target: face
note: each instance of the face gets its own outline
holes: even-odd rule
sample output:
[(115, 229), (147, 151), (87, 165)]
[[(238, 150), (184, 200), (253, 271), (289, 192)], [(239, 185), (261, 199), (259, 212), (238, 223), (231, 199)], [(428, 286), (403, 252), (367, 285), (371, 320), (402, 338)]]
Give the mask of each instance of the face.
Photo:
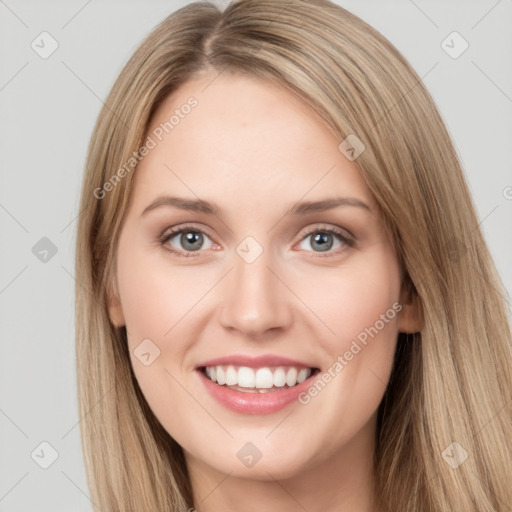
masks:
[[(341, 141), (295, 96), (270, 84), (236, 74), (223, 73), (212, 82), (213, 74), (188, 82), (164, 102), (154, 116), (148, 134), (156, 144), (138, 166), (129, 208), (119, 238), (115, 286), (109, 309), (113, 323), (126, 326), (133, 370), (147, 402), (168, 433), (184, 448), (188, 463), (235, 476), (288, 478), (340, 456), (356, 458), (371, 452), (377, 410), (390, 375), (398, 331), (414, 330), (414, 310), (401, 297), (399, 265), (375, 201), (357, 167), (338, 148)], [(178, 110), (180, 114), (168, 134), (161, 128)], [(183, 108), (192, 96), (198, 101), (194, 108)]]

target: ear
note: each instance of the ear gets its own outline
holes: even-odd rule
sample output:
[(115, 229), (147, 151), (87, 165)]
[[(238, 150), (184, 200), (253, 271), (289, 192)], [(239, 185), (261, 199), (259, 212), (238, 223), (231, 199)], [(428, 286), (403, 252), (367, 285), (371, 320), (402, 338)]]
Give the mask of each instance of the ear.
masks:
[(109, 285), (107, 291), (107, 307), (110, 320), (113, 325), (118, 328), (125, 325), (125, 320), (118, 292), (116, 283), (112, 280)]
[(405, 333), (413, 333), (421, 331), (424, 326), (424, 318), (422, 309), (418, 294), (410, 280), (410, 278), (406, 277), (403, 283), (399, 301), (402, 306), (402, 310), (398, 313), (398, 331)]

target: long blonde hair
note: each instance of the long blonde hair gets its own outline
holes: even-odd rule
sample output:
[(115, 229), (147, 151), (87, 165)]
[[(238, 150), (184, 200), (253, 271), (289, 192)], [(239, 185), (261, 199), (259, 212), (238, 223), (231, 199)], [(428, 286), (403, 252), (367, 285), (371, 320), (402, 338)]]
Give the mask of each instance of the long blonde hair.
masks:
[(83, 449), (93, 502), (103, 511), (186, 511), (194, 505), (182, 449), (155, 419), (138, 386), (130, 365), (126, 328), (114, 328), (108, 317), (107, 300), (114, 276), (118, 236), (130, 196), (135, 171), (129, 172), (99, 200), (97, 192), (144, 143), (151, 117), (164, 99), (190, 78), (208, 69), (241, 72), (287, 88), (320, 114), (340, 142), (353, 133), (367, 146), (356, 162), (382, 211), (405, 276), (404, 283), (421, 306), (425, 328), (409, 337), (400, 333), (392, 376), (378, 413), (375, 465), (378, 498), (382, 511), (447, 512), (458, 511), (505, 512), (512, 503), (512, 367), (510, 322), (504, 299), (505, 291), (489, 255), (453, 144), (429, 94), (407, 61), (380, 33), (346, 10), (326, 0), (238, 0), (223, 10), (207, 2), (195, 2), (170, 15), (150, 34), (124, 67), (101, 111), (90, 142), (82, 188), (76, 252), (76, 336), (79, 403)]

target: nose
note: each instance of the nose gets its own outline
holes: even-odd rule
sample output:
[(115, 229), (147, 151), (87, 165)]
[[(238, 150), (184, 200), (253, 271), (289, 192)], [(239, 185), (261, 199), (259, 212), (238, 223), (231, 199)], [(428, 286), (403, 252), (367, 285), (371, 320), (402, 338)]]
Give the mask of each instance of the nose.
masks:
[(226, 329), (243, 334), (247, 337), (256, 338), (262, 337), (270, 331), (286, 330), (292, 323), (293, 294), (287, 287), (268, 254), (265, 250), (255, 262), (248, 263), (236, 254), (233, 255), (234, 268), (228, 275), (222, 284), (222, 297), (219, 315), (221, 325)]

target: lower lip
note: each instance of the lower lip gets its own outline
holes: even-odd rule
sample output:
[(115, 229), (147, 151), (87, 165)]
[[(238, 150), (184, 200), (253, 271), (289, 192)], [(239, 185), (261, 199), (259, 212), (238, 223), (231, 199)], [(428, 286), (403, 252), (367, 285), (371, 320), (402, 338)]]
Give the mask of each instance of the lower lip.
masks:
[(280, 410), (295, 401), (298, 402), (298, 396), (309, 388), (313, 379), (318, 373), (313, 373), (310, 377), (303, 382), (292, 387), (285, 386), (282, 390), (263, 393), (255, 392), (243, 392), (230, 389), (212, 382), (201, 370), (196, 370), (210, 395), (222, 405), (231, 410), (240, 413), (247, 414), (260, 415), (273, 413)]

